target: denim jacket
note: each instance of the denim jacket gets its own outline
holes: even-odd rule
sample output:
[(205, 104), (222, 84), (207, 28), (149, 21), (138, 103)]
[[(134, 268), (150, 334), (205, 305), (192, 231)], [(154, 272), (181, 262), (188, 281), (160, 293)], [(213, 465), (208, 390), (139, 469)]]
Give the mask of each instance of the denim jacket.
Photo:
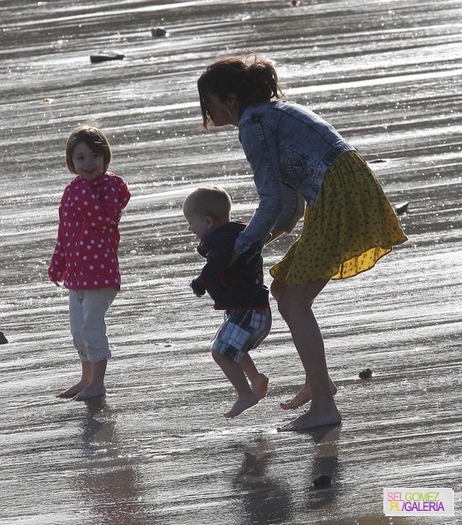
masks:
[(247, 227), (239, 236), (235, 244), (236, 252), (243, 253), (256, 243), (263, 247), (268, 236), (276, 225), (284, 216), (288, 219), (297, 199), (297, 195), (301, 195), (310, 209), (316, 204), (326, 171), (342, 153), (353, 149), (332, 126), (312, 111), (296, 103), (285, 101), (275, 101), (248, 107), (243, 111), (239, 121), (239, 138), (254, 175), (254, 181), (260, 200), (259, 205)]

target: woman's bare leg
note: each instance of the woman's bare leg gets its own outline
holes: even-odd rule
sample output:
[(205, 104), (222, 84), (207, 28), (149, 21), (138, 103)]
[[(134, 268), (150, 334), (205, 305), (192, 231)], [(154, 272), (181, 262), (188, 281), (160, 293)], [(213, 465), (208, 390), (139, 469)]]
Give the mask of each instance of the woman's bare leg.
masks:
[(325, 280), (295, 286), (283, 285), (275, 281), (272, 287), (272, 292), (278, 303), (279, 311), (291, 330), (292, 338), (301, 359), (306, 375), (306, 383), (310, 388), (311, 402), (310, 409), (290, 423), (278, 430), (284, 431), (291, 431), (304, 430), (320, 426), (331, 425), (340, 423), (341, 417), (333, 398), (332, 383), (329, 377), (325, 358), (324, 345), (320, 330), (312, 311), (312, 305), (314, 300), (329, 281)]
[[(280, 407), (284, 410), (293, 410), (299, 408), (307, 403), (311, 400), (312, 396), (311, 391), (311, 387), (309, 381), (308, 376), (306, 373), (305, 383), (292, 399), (280, 403)], [(272, 294), (278, 302), (280, 298), (284, 289), (284, 285), (275, 280), (272, 285), (271, 290)], [(335, 395), (337, 391), (337, 387), (330, 379), (332, 395)]]
[[(311, 390), (311, 386), (307, 380), (305, 383), (293, 398), (284, 402), (280, 402), (280, 408), (284, 410), (291, 410), (299, 408), (310, 401), (312, 397)], [(337, 393), (337, 387), (330, 379), (331, 385), (331, 390), (333, 396)]]

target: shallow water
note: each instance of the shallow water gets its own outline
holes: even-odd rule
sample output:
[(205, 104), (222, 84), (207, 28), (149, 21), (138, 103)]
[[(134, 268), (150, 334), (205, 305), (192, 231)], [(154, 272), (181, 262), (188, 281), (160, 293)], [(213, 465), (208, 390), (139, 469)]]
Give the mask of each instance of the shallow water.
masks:
[[(435, 518), (386, 518), (382, 512), (382, 487), (453, 487), (457, 514), (443, 523), (461, 523), (461, 447), (460, 376), (462, 229), (460, 196), (462, 147), (461, 34), (462, 4), (458, 1), (304, 1), (296, 8), (283, 1), (195, 1), (29, 2), (0, 2), (0, 138), (3, 175), (0, 179), (0, 327), (10, 342), (0, 347), (1, 524), (207, 525), (212, 524), (285, 524), (373, 525), (441, 522)], [(206, 65), (224, 55), (239, 54), (256, 48), (276, 64), (288, 97), (307, 104), (333, 123), (371, 162), (394, 206), (409, 201), (408, 213), (400, 217), (410, 240), (369, 272), (349, 281), (331, 283), (316, 303), (316, 313), (325, 336), (329, 369), (339, 388), (337, 402), (345, 421), (339, 428), (319, 433), (277, 434), (276, 427), (294, 418), (299, 411), (284, 413), (277, 405), (297, 391), (304, 377), (284, 323), (274, 308), (274, 329), (263, 346), (253, 354), (260, 368), (271, 376), (268, 398), (232, 422), (220, 416), (233, 402), (231, 390), (212, 361), (207, 347), (221, 318), (206, 298), (199, 300), (189, 292), (188, 283), (202, 265), (181, 213), (181, 200), (197, 184), (221, 184), (233, 194), (236, 219), (249, 219), (255, 204), (255, 190), (234, 129), (224, 128), (202, 134), (195, 82)], [(128, 182), (133, 196), (121, 223), (121, 264), (124, 286), (107, 318), (114, 355), (107, 373), (108, 394), (104, 402), (79, 403), (56, 400), (55, 394), (78, 378), (78, 365), (67, 328), (67, 294), (48, 283), (46, 271), (55, 240), (59, 199), (70, 177), (64, 165), (64, 143), (71, 128), (93, 116), (108, 133), (115, 153), (112, 169)], [(91, 65), (90, 54), (103, 48), (125, 54), (125, 60)], [(265, 252), (266, 269), (281, 256), (296, 234), (277, 242)], [(315, 491), (312, 481), (321, 472), (332, 476), (332, 487)], [(151, 28), (162, 25), (169, 31), (166, 38), (152, 38)], [(375, 372), (371, 380), (359, 380), (358, 371), (369, 367)]]

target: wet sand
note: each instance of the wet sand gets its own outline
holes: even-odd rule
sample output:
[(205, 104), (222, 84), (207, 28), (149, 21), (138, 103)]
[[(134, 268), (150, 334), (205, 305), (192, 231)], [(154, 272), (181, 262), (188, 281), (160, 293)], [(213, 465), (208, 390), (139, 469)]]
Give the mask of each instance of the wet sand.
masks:
[[(96, 2), (76, 5), (64, 0), (53, 3), (15, 2), (13, 6), (0, 6), (0, 139), (3, 174), (0, 178), (0, 327), (10, 342), (0, 346), (0, 453), (0, 525), (155, 525), (302, 524), (354, 525), (461, 524), (462, 461), (461, 370), (462, 223), (461, 218), (461, 4), (457, 1), (311, 1), (292, 9), (286, 2), (112, 2), (103, 10)], [(270, 378), (269, 397), (231, 422), (221, 415), (233, 404), (233, 393), (209, 355), (209, 344), (221, 319), (207, 298), (196, 299), (187, 285), (202, 265), (181, 213), (181, 202), (190, 189), (204, 183), (221, 184), (233, 194), (236, 219), (249, 219), (255, 204), (255, 189), (233, 128), (201, 133), (195, 81), (206, 65), (221, 56), (257, 49), (275, 62), (289, 98), (306, 103), (333, 123), (370, 161), (394, 206), (409, 201), (408, 213), (399, 216), (410, 240), (368, 272), (349, 281), (330, 283), (316, 303), (316, 314), (324, 334), (329, 369), (338, 386), (337, 402), (344, 420), (341, 426), (308, 433), (278, 433), (275, 429), (303, 411), (281, 411), (278, 403), (293, 396), (303, 381), (302, 369), (286, 328), (275, 307), (273, 332), (252, 357)], [(82, 403), (57, 399), (54, 395), (77, 380), (79, 367), (67, 327), (67, 293), (48, 282), (46, 272), (56, 236), (58, 203), (69, 176), (64, 165), (64, 143), (72, 127), (93, 115), (109, 134), (114, 152), (113, 170), (126, 179), (134, 196), (121, 222), (123, 288), (107, 317), (114, 356), (108, 366), (106, 399)], [(382, 510), (383, 487), (451, 487), (455, 493), (455, 517), (384, 517)], [(295, 237), (296, 231), (265, 250), (265, 268), (277, 260)], [(125, 60), (92, 65), (88, 56), (101, 48), (125, 53)], [(316, 490), (312, 482), (320, 474), (330, 475), (332, 487)], [(167, 38), (152, 38), (151, 27), (166, 26)], [(371, 379), (359, 379), (360, 370), (373, 369)]]

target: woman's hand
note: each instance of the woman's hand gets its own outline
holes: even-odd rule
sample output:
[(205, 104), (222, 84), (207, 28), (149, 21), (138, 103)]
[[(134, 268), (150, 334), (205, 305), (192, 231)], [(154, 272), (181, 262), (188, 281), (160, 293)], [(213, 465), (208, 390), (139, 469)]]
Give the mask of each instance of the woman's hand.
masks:
[(265, 245), (270, 243), (272, 242), (283, 234), (286, 233), (285, 230), (281, 229), (274, 229), (271, 233)]
[(233, 250), (230, 262), (228, 266), (229, 269), (236, 261), (240, 256), (240, 254), (238, 252), (234, 251)]

